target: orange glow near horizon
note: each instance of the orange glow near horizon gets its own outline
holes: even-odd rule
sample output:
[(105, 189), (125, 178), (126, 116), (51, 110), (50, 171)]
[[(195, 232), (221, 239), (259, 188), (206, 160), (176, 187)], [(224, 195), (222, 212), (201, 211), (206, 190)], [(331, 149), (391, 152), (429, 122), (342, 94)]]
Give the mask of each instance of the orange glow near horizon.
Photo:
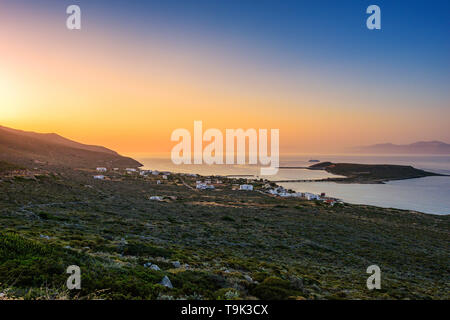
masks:
[[(251, 128), (280, 129), (281, 153), (334, 152), (346, 147), (384, 142), (409, 143), (417, 140), (448, 139), (448, 130), (443, 132), (449, 117), (448, 108), (441, 113), (428, 113), (422, 101), (402, 94), (371, 97), (368, 89), (343, 75), (338, 76), (324, 70), (309, 69), (277, 72), (275, 66), (261, 70), (259, 65), (240, 61), (233, 55), (225, 53), (215, 44), (199, 49), (168, 43), (156, 37), (148, 43), (138, 43), (136, 39), (128, 39), (120, 34), (116, 36), (94, 33), (71, 33), (63, 28), (56, 31), (44, 23), (15, 25), (13, 19), (0, 15), (5, 24), (0, 32), (0, 77), (0, 125), (24, 130), (40, 132), (53, 132), (82, 143), (102, 145), (124, 154), (169, 152), (175, 143), (170, 141), (171, 132), (178, 128), (186, 128), (192, 131), (194, 120), (202, 120), (205, 128)], [(234, 52), (241, 50), (238, 44)]]

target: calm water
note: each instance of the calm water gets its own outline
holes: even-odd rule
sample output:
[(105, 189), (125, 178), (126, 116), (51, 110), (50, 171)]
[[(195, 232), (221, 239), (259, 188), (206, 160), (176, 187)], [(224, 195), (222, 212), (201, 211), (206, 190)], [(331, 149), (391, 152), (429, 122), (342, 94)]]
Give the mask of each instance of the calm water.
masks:
[[(450, 177), (427, 177), (423, 178), (389, 182), (385, 184), (339, 184), (331, 182), (285, 182), (280, 184), (287, 188), (297, 191), (303, 191), (317, 193), (325, 192), (327, 195), (342, 199), (344, 202), (414, 210), (427, 213), (438, 214), (450, 214)], [(317, 159), (324, 161), (375, 164), (388, 164), (411, 165), (417, 168), (437, 173), (450, 174), (450, 156), (427, 156), (377, 155), (373, 156), (363, 155), (297, 155), (283, 157), (280, 162), (282, 166), (310, 166), (309, 159)], [(259, 170), (258, 166), (242, 165), (174, 165), (169, 158), (134, 157), (144, 164), (144, 168), (175, 172), (196, 173), (203, 175), (251, 175), (259, 178)], [(335, 176), (323, 171), (314, 171), (303, 169), (281, 169), (276, 176), (264, 177), (273, 180), (319, 179)]]

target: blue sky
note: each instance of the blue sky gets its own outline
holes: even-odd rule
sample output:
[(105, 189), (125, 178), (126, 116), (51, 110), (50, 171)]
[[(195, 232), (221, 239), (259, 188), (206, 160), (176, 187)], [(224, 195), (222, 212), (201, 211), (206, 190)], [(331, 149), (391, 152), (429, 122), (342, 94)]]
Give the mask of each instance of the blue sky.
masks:
[[(275, 126), (285, 127), (293, 142), (298, 135), (306, 136), (307, 126), (311, 144), (325, 144), (330, 138), (316, 128), (333, 128), (333, 121), (344, 121), (355, 116), (354, 122), (334, 129), (342, 131), (342, 139), (333, 131), (336, 138), (330, 144), (364, 144), (390, 141), (400, 143), (406, 143), (424, 139), (450, 141), (450, 132), (446, 123), (450, 117), (450, 18), (450, 0), (381, 1), (351, 0), (334, 1), (326, 0), (307, 1), (269, 0), (181, 0), (150, 1), (100, 0), (2, 0), (0, 8), (10, 8), (15, 18), (3, 28), (9, 37), (16, 37), (17, 48), (26, 48), (31, 54), (39, 47), (42, 55), (31, 58), (38, 62), (16, 60), (17, 65), (9, 64), (13, 73), (27, 64), (46, 66), (48, 52), (57, 60), (70, 61), (75, 57), (87, 62), (76, 71), (88, 80), (93, 77), (86, 70), (102, 69), (115, 70), (117, 79), (127, 73), (129, 80), (140, 79), (151, 90), (154, 79), (168, 82), (154, 87), (177, 87), (180, 102), (166, 101), (162, 97), (147, 100), (144, 90), (136, 96), (125, 96), (118, 100), (132, 98), (138, 104), (154, 105), (158, 101), (171, 106), (174, 110), (193, 109), (192, 116), (208, 116), (210, 120), (225, 118), (228, 106), (234, 113), (247, 108), (250, 115), (262, 110), (266, 115), (266, 120), (254, 121), (254, 126), (268, 126), (267, 118), (273, 120)], [(69, 34), (65, 28), (66, 6), (77, 3), (82, 9), (82, 32)], [(381, 8), (381, 30), (368, 30), (366, 26), (366, 8), (373, 3)], [(93, 104), (95, 92), (85, 90), (85, 100)], [(311, 109), (317, 111), (321, 118), (305, 117)], [(59, 131), (56, 120), (49, 128)], [(56, 104), (56, 101), (42, 101), (43, 105)], [(193, 107), (198, 102), (212, 107)], [(303, 123), (297, 124), (294, 119), (303, 118)], [(31, 114), (25, 106), (23, 114)], [(105, 84), (105, 92), (112, 89)], [(26, 33), (32, 34), (30, 42)], [(292, 150), (297, 148), (292, 141)], [(30, 117), (28, 123), (36, 121)]]

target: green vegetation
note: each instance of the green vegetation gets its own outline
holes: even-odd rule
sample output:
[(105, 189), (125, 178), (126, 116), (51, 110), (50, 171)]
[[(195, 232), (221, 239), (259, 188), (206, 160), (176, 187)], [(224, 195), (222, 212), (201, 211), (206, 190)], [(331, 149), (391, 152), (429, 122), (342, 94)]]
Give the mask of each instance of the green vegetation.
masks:
[[(118, 299), (243, 299), (248, 298), (271, 299), (449, 299), (449, 241), (450, 217), (424, 214), (408, 211), (347, 204), (332, 207), (296, 198), (281, 199), (254, 192), (231, 191), (232, 180), (224, 179), (224, 187), (220, 190), (194, 191), (175, 181), (183, 179), (190, 185), (197, 179), (175, 175), (159, 186), (155, 181), (156, 177), (144, 178), (136, 175), (101, 181), (92, 180), (92, 172), (61, 169), (53, 173), (30, 179), (6, 178), (0, 181), (0, 291), (12, 296), (30, 299), (84, 299), (95, 298)], [(382, 290), (369, 291), (366, 287), (367, 266), (378, 264), (382, 271)], [(66, 268), (70, 265), (81, 266), (82, 290), (69, 291), (64, 287), (67, 279)], [(148, 201), (150, 195), (175, 196), (166, 201)], [(172, 289), (159, 284), (166, 275), (173, 285)], [(158, 271), (148, 265), (158, 265)]]

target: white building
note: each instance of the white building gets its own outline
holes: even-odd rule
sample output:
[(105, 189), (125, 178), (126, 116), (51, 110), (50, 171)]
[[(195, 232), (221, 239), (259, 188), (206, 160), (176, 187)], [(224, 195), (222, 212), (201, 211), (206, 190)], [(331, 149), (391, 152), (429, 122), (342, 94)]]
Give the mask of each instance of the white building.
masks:
[(197, 183), (196, 188), (199, 189), (203, 190), (208, 189), (214, 189), (216, 188), (212, 185), (204, 183)]
[(98, 172), (106, 172), (107, 170), (107, 168), (103, 167), (97, 167), (96, 170)]
[(103, 175), (96, 175), (92, 177), (95, 179), (104, 180), (105, 178), (105, 176)]
[(281, 187), (278, 187), (274, 189), (269, 190), (268, 192), (275, 195), (285, 194), (286, 192), (286, 191), (283, 187), (279, 186)]
[(245, 184), (244, 185), (240, 185), (239, 190), (243, 190), (252, 191), (253, 189), (253, 185)]
[(162, 183), (161, 182), (160, 180), (157, 180), (157, 183), (158, 185)]
[(137, 172), (137, 169), (133, 168), (127, 168), (125, 169), (128, 173)]
[(320, 196), (318, 196), (318, 195), (306, 192), (305, 194), (304, 192), (304, 197), (308, 200), (320, 200)]
[(279, 196), (284, 197), (303, 197), (303, 193), (299, 192), (295, 193), (282, 192), (284, 193), (279, 194)]
[(156, 171), (152, 171), (152, 175), (159, 175), (159, 171), (155, 170)]
[(165, 181), (166, 180), (168, 179), (167, 175), (163, 175), (162, 177)]

